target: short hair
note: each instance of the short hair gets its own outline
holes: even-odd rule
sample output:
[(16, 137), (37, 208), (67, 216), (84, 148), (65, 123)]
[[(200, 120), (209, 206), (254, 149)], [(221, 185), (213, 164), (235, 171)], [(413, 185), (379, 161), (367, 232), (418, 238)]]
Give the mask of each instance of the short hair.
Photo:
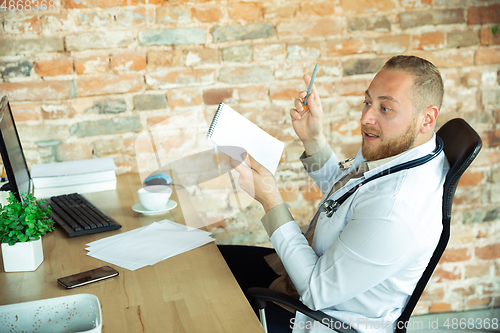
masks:
[(444, 90), (443, 80), (439, 71), (432, 63), (422, 58), (414, 56), (399, 55), (393, 57), (387, 61), (382, 69), (391, 70), (397, 70), (405, 72), (413, 76), (414, 77), (412, 91), (412, 104), (416, 115), (421, 111), (429, 106), (434, 105), (440, 109), (442, 105)]

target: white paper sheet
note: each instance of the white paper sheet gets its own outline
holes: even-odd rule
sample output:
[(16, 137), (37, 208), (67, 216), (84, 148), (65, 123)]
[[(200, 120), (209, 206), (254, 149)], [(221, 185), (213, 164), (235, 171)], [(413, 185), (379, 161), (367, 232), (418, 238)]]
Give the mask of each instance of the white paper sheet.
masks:
[(226, 154), (239, 161), (243, 162), (241, 155), (243, 151), (248, 152), (253, 158), (267, 169), (273, 174), (275, 174), (284, 149), (284, 143), (278, 140), (226, 104), (222, 103), (219, 105), (206, 137), (206, 140), (209, 145), (222, 151)]
[(214, 241), (208, 232), (187, 227), (168, 220), (164, 220), (146, 226), (89, 243), (86, 249), (88, 251), (87, 255), (125, 268), (131, 270), (135, 270), (148, 265), (153, 265), (158, 262)]

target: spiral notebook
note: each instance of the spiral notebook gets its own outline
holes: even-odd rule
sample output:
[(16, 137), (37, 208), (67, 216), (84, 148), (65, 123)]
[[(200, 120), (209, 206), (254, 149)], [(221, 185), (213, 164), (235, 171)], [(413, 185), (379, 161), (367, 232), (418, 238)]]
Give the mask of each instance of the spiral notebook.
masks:
[[(243, 150), (247, 152), (258, 162), (273, 174), (275, 173), (284, 149), (284, 143), (283, 143), (270, 135), (239, 113), (224, 103), (220, 103), (218, 107), (208, 131), (206, 139), (209, 145), (242, 162), (241, 154)], [(241, 149), (231, 149), (231, 147), (236, 147)]]

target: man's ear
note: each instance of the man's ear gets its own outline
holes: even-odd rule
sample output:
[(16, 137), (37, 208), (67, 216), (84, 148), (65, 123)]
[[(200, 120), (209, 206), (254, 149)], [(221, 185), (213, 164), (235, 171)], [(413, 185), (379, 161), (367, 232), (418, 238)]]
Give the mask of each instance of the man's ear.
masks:
[(434, 130), (439, 113), (439, 109), (434, 105), (433, 105), (426, 108), (422, 111), (423, 119), (422, 125), (420, 127), (420, 131), (422, 134), (426, 134)]

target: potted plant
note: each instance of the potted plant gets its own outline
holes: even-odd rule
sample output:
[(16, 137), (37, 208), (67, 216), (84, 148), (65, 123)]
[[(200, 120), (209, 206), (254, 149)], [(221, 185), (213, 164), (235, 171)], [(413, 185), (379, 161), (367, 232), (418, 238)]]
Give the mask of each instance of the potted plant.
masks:
[[(21, 200), (24, 204), (18, 201), (14, 194), (10, 193), (7, 199), (8, 204), (4, 205), (0, 204), (0, 239), (5, 272), (33, 271), (36, 270), (43, 260), (43, 251), (41, 241), (41, 236), (53, 230), (53, 220), (47, 216), (51, 213), (50, 205), (46, 208), (42, 208), (31, 194), (27, 195), (26, 193), (21, 194)], [(45, 204), (42, 200), (40, 203)]]

